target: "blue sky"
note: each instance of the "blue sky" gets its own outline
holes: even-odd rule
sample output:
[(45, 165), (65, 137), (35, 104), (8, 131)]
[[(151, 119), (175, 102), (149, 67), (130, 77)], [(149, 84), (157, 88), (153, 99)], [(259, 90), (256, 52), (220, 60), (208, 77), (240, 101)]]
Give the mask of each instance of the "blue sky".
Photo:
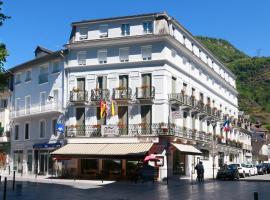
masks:
[(40, 45), (52, 50), (60, 49), (67, 42), (71, 30), (70, 27), (71, 22), (83, 20), (146, 13), (166, 11), (175, 18), (194, 35), (199, 35), (208, 36), (226, 39), (241, 50), (249, 55), (254, 56), (258, 54), (262, 56), (270, 56), (270, 28), (269, 24), (270, 14), (269, 10), (270, 4), (270, 0), (260, 0), (256, 1), (252, 0), (102, 0), (102, 1), (88, 0), (4, 0), (3, 10), (5, 14), (10, 15), (12, 18), (4, 23), (4, 26), (0, 27), (0, 42), (4, 42), (7, 46), (10, 55), (4, 67), (8, 68), (24, 62), (33, 58), (34, 54), (33, 52), (36, 46)]

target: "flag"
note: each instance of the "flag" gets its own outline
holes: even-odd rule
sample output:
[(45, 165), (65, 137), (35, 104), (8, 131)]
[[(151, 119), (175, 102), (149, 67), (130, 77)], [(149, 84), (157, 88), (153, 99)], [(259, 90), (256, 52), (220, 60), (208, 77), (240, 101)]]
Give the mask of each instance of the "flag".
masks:
[(111, 108), (111, 115), (114, 116), (115, 114), (115, 108), (114, 101), (112, 99)]
[(106, 102), (102, 100), (100, 100), (100, 118), (103, 118), (104, 117), (104, 113), (106, 113)]
[(64, 131), (64, 124), (60, 123), (57, 123), (56, 126), (56, 130), (61, 133), (65, 132)]
[(226, 120), (223, 125), (224, 131), (226, 132), (230, 131), (230, 121), (228, 120)]

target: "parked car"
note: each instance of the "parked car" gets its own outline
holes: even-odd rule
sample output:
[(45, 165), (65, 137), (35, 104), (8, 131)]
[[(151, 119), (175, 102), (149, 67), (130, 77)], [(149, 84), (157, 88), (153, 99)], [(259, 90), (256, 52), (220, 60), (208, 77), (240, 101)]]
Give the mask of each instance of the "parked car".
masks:
[(246, 178), (244, 177), (248, 176), (251, 176), (249, 168), (246, 167), (246, 164), (242, 163), (243, 164), (237, 164), (239, 163), (235, 164), (230, 164), (233, 165), (237, 166), (240, 177)]
[(257, 167), (257, 171), (259, 175), (262, 175), (267, 174), (267, 169), (264, 165), (260, 164), (259, 164), (255, 167)]
[(252, 175), (253, 176), (259, 174), (257, 172), (257, 168), (252, 164), (246, 164), (246, 166), (249, 170), (250, 175)]
[(238, 169), (237, 165), (233, 164), (229, 164), (231, 165), (225, 165), (218, 171), (217, 175), (217, 179), (229, 179), (233, 180), (235, 179), (239, 179), (240, 176), (239, 175)]
[(270, 173), (270, 164), (268, 163), (263, 163), (261, 164), (265, 167), (268, 174)]

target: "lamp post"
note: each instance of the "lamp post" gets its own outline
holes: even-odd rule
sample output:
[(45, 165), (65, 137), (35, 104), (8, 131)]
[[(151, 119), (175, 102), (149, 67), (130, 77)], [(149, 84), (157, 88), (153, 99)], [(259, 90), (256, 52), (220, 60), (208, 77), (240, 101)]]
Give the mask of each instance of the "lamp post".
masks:
[(215, 178), (215, 164), (216, 148), (216, 129), (217, 123), (216, 121), (212, 121), (211, 123), (213, 127), (213, 132), (212, 147), (212, 158), (213, 162), (212, 160), (213, 175), (213, 181)]

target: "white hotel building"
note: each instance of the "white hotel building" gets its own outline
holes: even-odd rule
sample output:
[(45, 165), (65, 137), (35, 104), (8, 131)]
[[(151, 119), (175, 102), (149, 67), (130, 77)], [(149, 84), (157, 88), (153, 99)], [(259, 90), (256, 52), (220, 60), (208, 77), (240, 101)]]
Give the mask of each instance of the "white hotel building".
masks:
[[(11, 146), (15, 167), (19, 157), (24, 163), (30, 165), (27, 159), (32, 155), (37, 171), (41, 173), (43, 154), (49, 155), (52, 149), (36, 145), (49, 143), (54, 131), (53, 120), (62, 114), (65, 116), (65, 145), (51, 154), (64, 169), (62, 175), (83, 178), (98, 178), (101, 173), (106, 178), (132, 177), (134, 173), (137, 163), (149, 154), (156, 154), (160, 158), (159, 162), (149, 162), (157, 168), (156, 178), (160, 180), (173, 175), (185, 175), (190, 176), (194, 170), (194, 165), (201, 159), (205, 165), (205, 177), (211, 177), (216, 173), (219, 166), (224, 163), (247, 161), (246, 153), (250, 147), (250, 138), (247, 133), (237, 128), (238, 106), (235, 75), (174, 19), (164, 13), (150, 14), (84, 21), (72, 23), (72, 28), (69, 42), (65, 46), (65, 52), (56, 52), (34, 60), (48, 57), (40, 62), (31, 65), (33, 79), (28, 86), (26, 82), (16, 85), (13, 94), (13, 105), (15, 114), (12, 118), (13, 135)], [(116, 115), (112, 116), (108, 114), (105, 118), (100, 118), (100, 99), (105, 100), (108, 104), (115, 103)], [(49, 104), (48, 99), (53, 99), (53, 104), (60, 102), (59, 109), (41, 111), (43, 103)], [(224, 133), (222, 125), (226, 118), (236, 122), (230, 132)], [(29, 64), (14, 67), (15, 83), (17, 74), (25, 74), (29, 68)], [(29, 104), (26, 96), (31, 96), (31, 105), (36, 105), (38, 112), (32, 115), (26, 112)], [(48, 76), (47, 84), (38, 84), (36, 79), (44, 70)], [(58, 74), (51, 73), (55, 59), (61, 63)], [(29, 139), (25, 139), (25, 128), (27, 122), (31, 123)], [(44, 138), (40, 138), (43, 126), (45, 130)], [(52, 59), (49, 55), (58, 55)], [(53, 92), (58, 91), (57, 98)], [(42, 125), (42, 119), (47, 123)], [(58, 139), (61, 134), (56, 133)], [(20, 138), (17, 137), (19, 131)], [(43, 70), (44, 65), (47, 69)]]

